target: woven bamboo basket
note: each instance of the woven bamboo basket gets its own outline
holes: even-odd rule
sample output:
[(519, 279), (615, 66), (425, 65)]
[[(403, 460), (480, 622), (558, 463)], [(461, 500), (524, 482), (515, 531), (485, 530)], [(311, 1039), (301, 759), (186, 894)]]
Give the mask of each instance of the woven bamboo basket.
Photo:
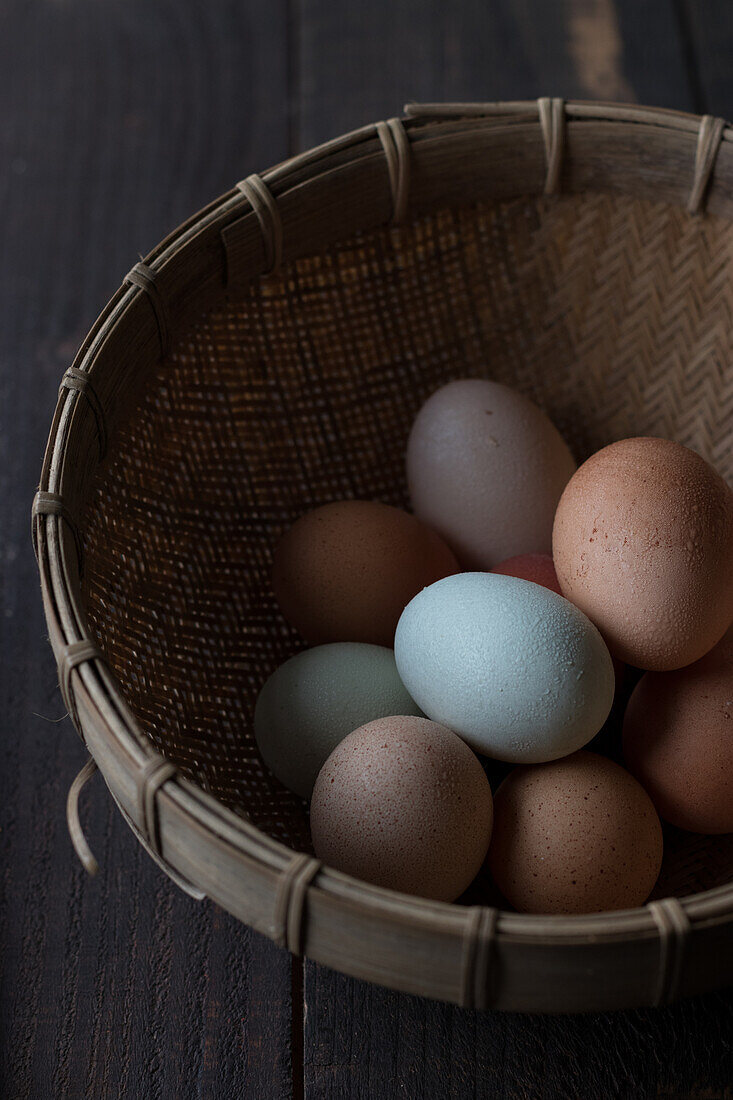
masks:
[(318, 863), (310, 849), (305, 806), (273, 780), (259, 760), (250, 726), (255, 696), (266, 675), (301, 644), (279, 617), (268, 583), (271, 549), (279, 534), (307, 507), (346, 496), (406, 504), (402, 459), (411, 420), (426, 395), (450, 378), (487, 375), (520, 388), (547, 409), (580, 459), (611, 440), (635, 434), (671, 436), (697, 449), (730, 479), (733, 475), (730, 418), (733, 407), (733, 132), (721, 120), (635, 107), (543, 99), (538, 102), (410, 106), (403, 118), (367, 126), (244, 180), (183, 225), (134, 267), (93, 327), (62, 382), (32, 517), (48, 629), (66, 705), (91, 757), (68, 795), (69, 821), (75, 846), (89, 870), (96, 866), (79, 827), (78, 796), (97, 767), (126, 820), (153, 858), (186, 892), (212, 900), (278, 943), (361, 979), (469, 1006), (538, 1011), (600, 1010), (661, 1003), (733, 981), (733, 838), (668, 834), (662, 875), (652, 901), (638, 909), (579, 917), (527, 916), (504, 910), (478, 889), (459, 904), (436, 903), (372, 887)]

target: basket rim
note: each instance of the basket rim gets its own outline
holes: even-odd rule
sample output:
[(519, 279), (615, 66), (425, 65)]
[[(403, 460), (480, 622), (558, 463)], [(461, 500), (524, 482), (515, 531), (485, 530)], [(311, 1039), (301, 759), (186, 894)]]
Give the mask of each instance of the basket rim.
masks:
[[(83, 608), (81, 583), (59, 512), (34, 514), (33, 528), (49, 636), (57, 658), (71, 646), (96, 642)], [(495, 910), (496, 935), (508, 941), (569, 944), (664, 936), (657, 913), (648, 904), (637, 908), (584, 915), (551, 916)], [(158, 791), (182, 813), (192, 815), (200, 829), (213, 831), (223, 843), (232, 845), (277, 874), (285, 874), (293, 861), (293, 850), (267, 834), (208, 794), (199, 784), (175, 772)], [(121, 680), (100, 660), (90, 659), (74, 666), (77, 702), (83, 695), (85, 715), (92, 713), (136, 775), (160, 755), (127, 707)], [(411, 142), (428, 141), (452, 128), (537, 127), (542, 108), (537, 101), (512, 101), (489, 104), (408, 104), (400, 121)], [(346, 905), (356, 903), (375, 912), (397, 910), (408, 921), (425, 921), (446, 932), (462, 932), (468, 908), (384, 890), (319, 864), (317, 878), (304, 888), (323, 892)], [(317, 175), (344, 157), (372, 156), (380, 149), (378, 124), (369, 124), (290, 158), (260, 174), (275, 196)], [(690, 113), (624, 104), (570, 100), (561, 105), (567, 120), (578, 126), (607, 121), (622, 126), (648, 125), (674, 133), (700, 134), (704, 118)], [(224, 230), (251, 209), (241, 190), (235, 187), (200, 210), (155, 246), (143, 262), (151, 272), (159, 272), (208, 229)], [(79, 423), (74, 417), (82, 396), (78, 390), (61, 388), (49, 434), (39, 487), (46, 494), (61, 494), (66, 458)], [(96, 319), (73, 361), (73, 368), (88, 375), (106, 341), (142, 293), (138, 285), (122, 284)], [(733, 883), (675, 900), (691, 927), (733, 924)], [(719, 123), (719, 141), (733, 142), (733, 127)], [(88, 730), (83, 719), (79, 729), (86, 744)], [(128, 818), (128, 823), (140, 835), (139, 823)]]

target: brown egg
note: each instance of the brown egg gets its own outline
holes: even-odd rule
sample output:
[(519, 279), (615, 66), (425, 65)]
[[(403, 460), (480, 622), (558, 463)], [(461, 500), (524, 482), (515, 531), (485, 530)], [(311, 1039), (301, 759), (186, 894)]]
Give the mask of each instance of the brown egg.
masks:
[(398, 716), (372, 721), (349, 734), (330, 755), (316, 780), (311, 803), (311, 829), (315, 852), (326, 864), (376, 885), (438, 900), (453, 901), (467, 888), (483, 864), (491, 835), (492, 803), (490, 785), (476, 756), (460, 738), (446, 727), (422, 718)]
[(440, 537), (414, 516), (382, 503), (350, 500), (325, 505), (300, 517), (281, 540), (274, 554), (273, 579), (274, 594), (286, 619), (312, 644), (345, 641), (370, 643), (392, 647), (397, 622), (405, 606), (423, 588), (459, 569), (456, 559)]
[(676, 826), (694, 832), (716, 834), (733, 832), (733, 633), (732, 629), (718, 645), (700, 660), (681, 670), (663, 673), (646, 673), (638, 683), (629, 702), (624, 721), (623, 736), (624, 754), (628, 767), (649, 793), (661, 817)]
[(607, 758), (582, 750), (557, 762), (516, 768), (503, 782), (495, 794), (495, 821), (488, 863), (499, 889), (519, 911), (531, 913), (587, 913), (641, 905), (650, 894), (660, 870), (662, 855), (662, 829), (652, 802), (638, 782), (620, 766)]
[(563, 594), (585, 612), (601, 631), (613, 655), (642, 669), (665, 670), (679, 668), (701, 657), (719, 640), (733, 619), (733, 494), (721, 477), (696, 453), (670, 440), (636, 437), (611, 444), (588, 459), (571, 478), (558, 505), (553, 532), (554, 561)]

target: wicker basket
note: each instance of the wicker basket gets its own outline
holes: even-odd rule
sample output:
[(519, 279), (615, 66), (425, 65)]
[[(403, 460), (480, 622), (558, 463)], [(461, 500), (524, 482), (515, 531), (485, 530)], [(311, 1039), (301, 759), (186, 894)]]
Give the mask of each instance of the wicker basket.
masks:
[(87, 867), (95, 866), (78, 824), (77, 802), (82, 783), (98, 767), (124, 816), (153, 857), (189, 894), (208, 897), (280, 944), (350, 974), (411, 992), (473, 1006), (538, 1011), (607, 1009), (663, 1002), (733, 980), (733, 839), (670, 835), (656, 900), (639, 909), (581, 917), (529, 916), (497, 909), (478, 886), (462, 905), (435, 903), (368, 886), (319, 864), (310, 854), (305, 807), (272, 779), (260, 763), (251, 731), (252, 703), (265, 676), (300, 644), (280, 618), (269, 591), (270, 553), (278, 534), (307, 506), (352, 495), (405, 505), (402, 458), (410, 423), (423, 398), (449, 378), (485, 374), (517, 386), (546, 408), (580, 458), (619, 436), (653, 433), (682, 440), (733, 477), (730, 417), (733, 407), (733, 133), (720, 120), (624, 106), (543, 100), (538, 103), (409, 107), (406, 118), (370, 125), (245, 180), (185, 224), (134, 267), (93, 328), (63, 380), (32, 515), (45, 610), (65, 702), (91, 756), (68, 796), (72, 838)]

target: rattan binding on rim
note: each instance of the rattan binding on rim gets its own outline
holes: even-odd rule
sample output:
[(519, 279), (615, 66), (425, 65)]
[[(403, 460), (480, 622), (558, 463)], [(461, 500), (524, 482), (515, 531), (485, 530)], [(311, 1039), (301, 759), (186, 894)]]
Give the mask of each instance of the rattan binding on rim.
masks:
[(377, 133), (384, 149), (393, 201), (392, 224), (398, 224), (405, 219), (409, 198), (410, 162), (410, 143), (402, 121), (398, 118), (391, 119), (377, 123)]
[(84, 555), (83, 542), (77, 522), (60, 494), (46, 491), (38, 490), (34, 498), (32, 508), (32, 541), (37, 562), (39, 558), (38, 547), (38, 531), (36, 521), (39, 517), (55, 516), (63, 520), (68, 526), (72, 534), (76, 548), (79, 576), (83, 574)]
[(678, 899), (670, 897), (649, 903), (647, 907), (655, 922), (659, 933), (659, 981), (655, 1004), (660, 1005), (669, 1003), (675, 999), (679, 985), (686, 947), (686, 943), (690, 932), (690, 922)]
[(273, 917), (274, 936), (275, 942), (297, 955), (301, 955), (305, 938), (305, 920), (307, 912), (306, 902), (309, 888), (321, 867), (321, 861), (304, 853), (297, 853), (292, 859), (281, 875), (276, 894)]
[(153, 310), (159, 334), (161, 355), (164, 359), (168, 353), (170, 345), (170, 329), (168, 317), (168, 309), (159, 289), (156, 278), (156, 273), (153, 268), (141, 261), (137, 263), (125, 277), (124, 282), (140, 289), (146, 294)]
[(468, 1008), (485, 1009), (491, 1007), (491, 968), (498, 914), (497, 908), (477, 906), (469, 909), (465, 928), (461, 986), (461, 1004)]
[(165, 783), (176, 775), (178, 769), (161, 755), (154, 755), (147, 759), (138, 778), (137, 795), (139, 817), (142, 823), (142, 833), (149, 847), (162, 859), (160, 843), (160, 828), (157, 811), (156, 793)]
[(95, 421), (99, 445), (99, 462), (103, 461), (107, 453), (108, 439), (105, 416), (102, 406), (91, 379), (89, 375), (72, 365), (65, 373), (60, 384), (60, 391), (67, 390), (76, 392), (82, 395), (88, 403)]
[(544, 191), (547, 195), (555, 194), (559, 189), (559, 185), (564, 148), (565, 128), (565, 111), (563, 99), (542, 97), (537, 100), (540, 124), (544, 141), (547, 170)]
[(58, 675), (62, 697), (66, 708), (74, 726), (83, 738), (83, 733), (79, 720), (78, 709), (76, 705), (71, 678), (72, 672), (83, 664), (90, 661), (103, 661), (103, 655), (97, 646), (89, 640), (83, 640), (78, 642), (72, 643), (65, 648), (58, 663)]
[(282, 245), (283, 237), (282, 222), (276, 201), (267, 185), (258, 174), (253, 174), (235, 184), (237, 189), (242, 192), (252, 208), (260, 225), (265, 252), (265, 274), (271, 274), (278, 270), (282, 261)]
[(701, 212), (711, 180), (725, 127), (725, 120), (708, 115), (701, 119), (696, 151), (693, 182), (687, 206), (688, 213), (696, 214)]

